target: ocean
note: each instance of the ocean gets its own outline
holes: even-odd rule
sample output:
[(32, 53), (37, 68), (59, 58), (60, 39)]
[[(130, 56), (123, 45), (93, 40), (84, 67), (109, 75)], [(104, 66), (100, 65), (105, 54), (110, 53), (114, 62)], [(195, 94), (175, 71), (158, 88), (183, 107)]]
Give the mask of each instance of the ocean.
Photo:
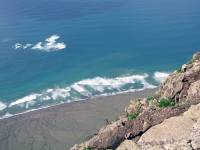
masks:
[(6, 117), (25, 112), (62, 103), (68, 103), (73, 101), (82, 100), (101, 95), (111, 95), (124, 92), (140, 90), (157, 87), (167, 76), (171, 72), (190, 59), (193, 53), (200, 48), (200, 44), (199, 40), (200, 34), (200, 0), (153, 0), (149, 1), (145, 0), (36, 0), (0, 0), (0, 117)]

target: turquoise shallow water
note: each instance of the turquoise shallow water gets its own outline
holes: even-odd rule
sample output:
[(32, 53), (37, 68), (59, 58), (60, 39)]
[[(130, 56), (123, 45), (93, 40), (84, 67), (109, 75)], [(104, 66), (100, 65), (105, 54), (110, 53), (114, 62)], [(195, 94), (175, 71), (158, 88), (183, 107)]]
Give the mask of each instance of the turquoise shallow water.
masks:
[(155, 0), (150, 1), (142, 0), (53, 0), (40, 0), (36, 1), (30, 0), (20, 0), (16, 1), (6, 0), (1, 0), (0, 3), (0, 102), (0, 115), (20, 113), (21, 112), (63, 102), (68, 102), (93, 96), (111, 94), (137, 89), (152, 88), (160, 83), (160, 80), (166, 76), (166, 74), (160, 74), (157, 72), (170, 72), (175, 69), (188, 60), (195, 51), (200, 48), (199, 35), (200, 37), (200, 9), (199, 11), (200, 1), (196, 0), (169, 0), (165, 1)]

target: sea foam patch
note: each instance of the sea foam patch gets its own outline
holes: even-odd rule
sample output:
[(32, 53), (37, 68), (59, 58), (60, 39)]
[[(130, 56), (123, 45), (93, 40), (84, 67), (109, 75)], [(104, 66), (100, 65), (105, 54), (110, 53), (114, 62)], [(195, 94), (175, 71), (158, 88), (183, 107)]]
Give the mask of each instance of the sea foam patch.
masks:
[(53, 35), (49, 37), (48, 38), (41, 42), (39, 42), (35, 44), (26, 43), (26, 44), (19, 43), (15, 43), (13, 46), (14, 49), (29, 49), (27, 48), (34, 50), (38, 50), (46, 52), (52, 52), (62, 50), (66, 48), (66, 44), (63, 42), (57, 42), (57, 40), (61, 37), (57, 35)]
[(155, 72), (154, 75), (154, 79), (160, 83), (163, 83), (167, 77), (168, 77), (170, 73), (162, 72)]
[(9, 104), (9, 107), (16, 106), (14, 105), (24, 104), (31, 101), (36, 100), (38, 96), (42, 95), (40, 94), (31, 94), (27, 96), (26, 96), (15, 101)]
[(39, 42), (30, 49), (40, 50), (48, 52), (56, 51), (61, 50), (66, 48), (66, 46), (64, 42), (57, 42), (57, 41), (60, 37), (57, 35), (52, 35), (43, 42)]
[(5, 103), (1, 102), (0, 103), (0, 111), (4, 110), (7, 106)]
[(123, 92), (134, 91), (153, 88), (157, 87), (151, 84), (146, 81), (146, 78), (148, 78), (148, 74), (144, 74), (142, 75), (132, 75), (119, 77), (111, 78), (98, 77), (86, 79), (76, 82), (73, 84), (62, 88), (60, 87), (53, 88), (45, 90), (39, 93), (36, 93), (28, 95), (13, 102), (9, 104), (9, 108), (16, 107), (21, 107), (27, 109), (32, 107), (33, 106), (37, 105), (37, 103), (59, 102), (63, 101), (67, 102), (74, 101), (81, 99), (84, 99), (100, 95), (111, 95)]
[(32, 44), (27, 44), (29, 43), (25, 44), (17, 43), (12, 47), (15, 49), (26, 49), (32, 46)]

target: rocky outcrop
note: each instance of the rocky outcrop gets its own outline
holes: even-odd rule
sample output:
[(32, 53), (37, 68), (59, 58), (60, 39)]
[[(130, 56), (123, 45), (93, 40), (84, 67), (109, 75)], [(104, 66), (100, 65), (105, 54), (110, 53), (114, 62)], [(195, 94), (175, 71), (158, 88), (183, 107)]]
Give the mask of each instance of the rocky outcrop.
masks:
[(184, 112), (189, 108), (189, 105), (182, 105), (184, 106), (177, 107), (173, 107), (161, 109), (156, 109), (152, 108), (147, 110), (139, 116), (134, 120), (132, 121), (127, 121), (129, 120), (124, 121), (120, 120), (109, 125), (104, 128), (101, 129), (98, 134), (88, 141), (84, 143), (79, 145), (75, 145), (71, 150), (82, 150), (86, 147), (88, 147), (92, 149), (116, 149), (120, 144), (122, 142), (126, 139), (131, 139), (145, 132), (147, 129), (160, 123), (166, 119), (171, 117), (174, 116), (179, 115)]
[(132, 140), (126, 140), (120, 144), (120, 146), (115, 150), (131, 150), (129, 149), (136, 150), (140, 150), (140, 147)]
[(143, 150), (147, 150), (151, 149), (153, 150), (158, 148), (158, 147), (163, 150), (180, 149), (184, 149), (189, 150), (196, 149), (194, 150), (200, 149), (200, 104), (197, 104), (199, 105), (191, 106), (189, 110), (185, 112), (182, 116), (178, 116), (170, 118), (166, 120), (160, 124), (153, 127), (143, 134), (138, 142), (138, 146), (139, 144)]
[[(98, 134), (89, 140), (79, 145), (76, 145), (70, 149), (73, 150), (83, 150), (88, 148), (93, 150), (98, 149), (116, 149), (120, 150), (131, 149), (138, 149), (151, 150), (161, 149), (165, 150), (186, 149), (196, 149), (200, 148), (199, 144), (200, 138), (200, 105), (196, 105), (200, 102), (200, 53), (196, 53), (193, 57), (191, 62), (182, 66), (182, 68), (172, 73), (162, 85), (158, 91), (154, 96), (143, 99), (136, 100), (132, 100), (129, 106), (125, 110), (125, 114), (118, 121), (114, 122), (107, 126), (102, 128), (98, 133)], [(181, 116), (178, 116), (183, 113), (185, 113)]]
[(166, 80), (161, 86), (157, 94), (160, 97), (167, 98), (165, 97), (174, 99), (177, 101), (183, 102), (187, 101), (189, 102), (195, 100), (200, 99), (200, 93), (199, 95), (200, 89), (200, 54), (199, 52), (195, 54), (194, 55), (192, 59), (188, 64), (184, 64), (181, 68), (177, 70), (169, 76)]

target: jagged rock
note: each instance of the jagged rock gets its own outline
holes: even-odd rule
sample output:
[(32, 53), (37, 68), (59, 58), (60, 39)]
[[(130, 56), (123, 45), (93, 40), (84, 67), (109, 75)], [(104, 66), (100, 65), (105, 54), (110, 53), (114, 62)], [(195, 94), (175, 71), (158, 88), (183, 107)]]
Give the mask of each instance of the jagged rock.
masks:
[(196, 105), (192, 105), (188, 110), (189, 111), (186, 111), (183, 115), (187, 117), (192, 119), (193, 120), (197, 121), (200, 117), (200, 110), (199, 112), (200, 108), (200, 104)]
[(197, 81), (191, 84), (188, 90), (188, 100), (194, 99), (193, 100), (195, 99), (196, 100), (200, 98), (200, 80), (198, 81)]
[(110, 135), (112, 134), (110, 133), (115, 132), (116, 128), (120, 128), (118, 127), (123, 126), (123, 124), (126, 120), (127, 122), (127, 118), (122, 117), (121, 116), (119, 120), (112, 123), (106, 126), (102, 127), (99, 131), (98, 135), (95, 136), (88, 141), (85, 142), (78, 145), (79, 144), (74, 145), (70, 150), (84, 150), (84, 148), (88, 147), (92, 147), (94, 150), (94, 144), (97, 142), (99, 137), (100, 137), (105, 140), (107, 141), (103, 141), (99, 140), (99, 142), (111, 142), (111, 143), (113, 142), (106, 137), (112, 136)]
[(200, 120), (199, 118), (196, 124), (195, 124), (188, 139), (191, 141), (191, 147), (196, 150), (199, 150), (200, 148)]
[(129, 114), (140, 112), (140, 113), (144, 111), (148, 108), (148, 105), (146, 99), (140, 99), (136, 100), (131, 100), (129, 105), (126, 109), (125, 107), (125, 111), (128, 115)]
[(175, 100), (184, 102), (185, 101), (189, 101), (194, 98), (196, 99), (200, 99), (199, 89), (200, 71), (200, 54), (199, 52), (195, 54), (194, 54), (193, 58), (191, 62), (191, 63), (183, 65), (181, 71), (172, 73), (161, 86), (157, 94), (161, 98), (170, 98), (175, 99)]
[(181, 116), (178, 116), (170, 118), (166, 120), (160, 124), (153, 127), (143, 134), (138, 142), (138, 144), (142, 147), (140, 148), (144, 150), (148, 150), (150, 149), (154, 150), (158, 147), (159, 147), (164, 150), (175, 150), (177, 149), (184, 150), (196, 149), (194, 150), (200, 149), (200, 104), (192, 106)]
[(140, 150), (139, 146), (133, 141), (131, 140), (125, 140), (125, 141), (120, 144), (120, 146), (115, 150)]
[[(141, 114), (134, 120), (130, 121), (126, 119), (120, 120), (109, 125), (101, 129), (98, 134), (89, 140), (79, 145), (75, 145), (71, 150), (82, 150), (86, 147), (90, 147), (94, 150), (101, 149), (116, 149), (121, 144), (124, 140), (131, 139), (136, 137), (141, 136), (141, 137), (138, 143), (141, 149), (148, 150), (185, 150), (200, 149), (200, 105), (189, 107), (200, 102), (200, 52), (194, 55), (190, 63), (183, 65), (181, 69), (171, 74), (161, 86), (151, 102), (151, 106), (147, 100), (148, 99), (144, 99), (136, 101), (131, 101), (130, 105), (125, 110), (127, 114), (138, 112)], [(174, 107), (170, 107), (161, 109), (155, 106), (160, 98), (169, 98), (174, 99), (178, 104)], [(185, 113), (181, 116), (177, 116), (183, 113)]]
[(101, 129), (98, 134), (88, 141), (87, 142), (80, 145), (72, 148), (71, 150), (83, 150), (85, 146), (86, 147), (90, 147), (93, 149), (106, 149), (110, 148), (113, 149), (117, 148), (120, 144), (122, 142), (126, 139), (132, 138), (146, 131), (147, 130), (144, 131), (143, 127), (145, 122), (148, 122), (148, 127), (151, 127), (156, 125), (160, 123), (164, 120), (173, 116), (179, 115), (180, 114), (186, 111), (189, 107), (187, 104), (182, 106), (176, 107), (172, 107), (161, 109), (156, 109), (152, 108), (147, 110), (135, 119), (136, 120), (130, 121), (121, 121), (121, 123), (116, 125), (116, 123), (109, 125), (105, 128)]
[(192, 119), (184, 117), (173, 117), (171, 118), (166, 120), (162, 123), (151, 128), (145, 133), (143, 134), (138, 143), (142, 144), (149, 143), (155, 143), (159, 144), (161, 142), (170, 142), (175, 140), (179, 140), (187, 137), (190, 132), (190, 130), (195, 122)]

